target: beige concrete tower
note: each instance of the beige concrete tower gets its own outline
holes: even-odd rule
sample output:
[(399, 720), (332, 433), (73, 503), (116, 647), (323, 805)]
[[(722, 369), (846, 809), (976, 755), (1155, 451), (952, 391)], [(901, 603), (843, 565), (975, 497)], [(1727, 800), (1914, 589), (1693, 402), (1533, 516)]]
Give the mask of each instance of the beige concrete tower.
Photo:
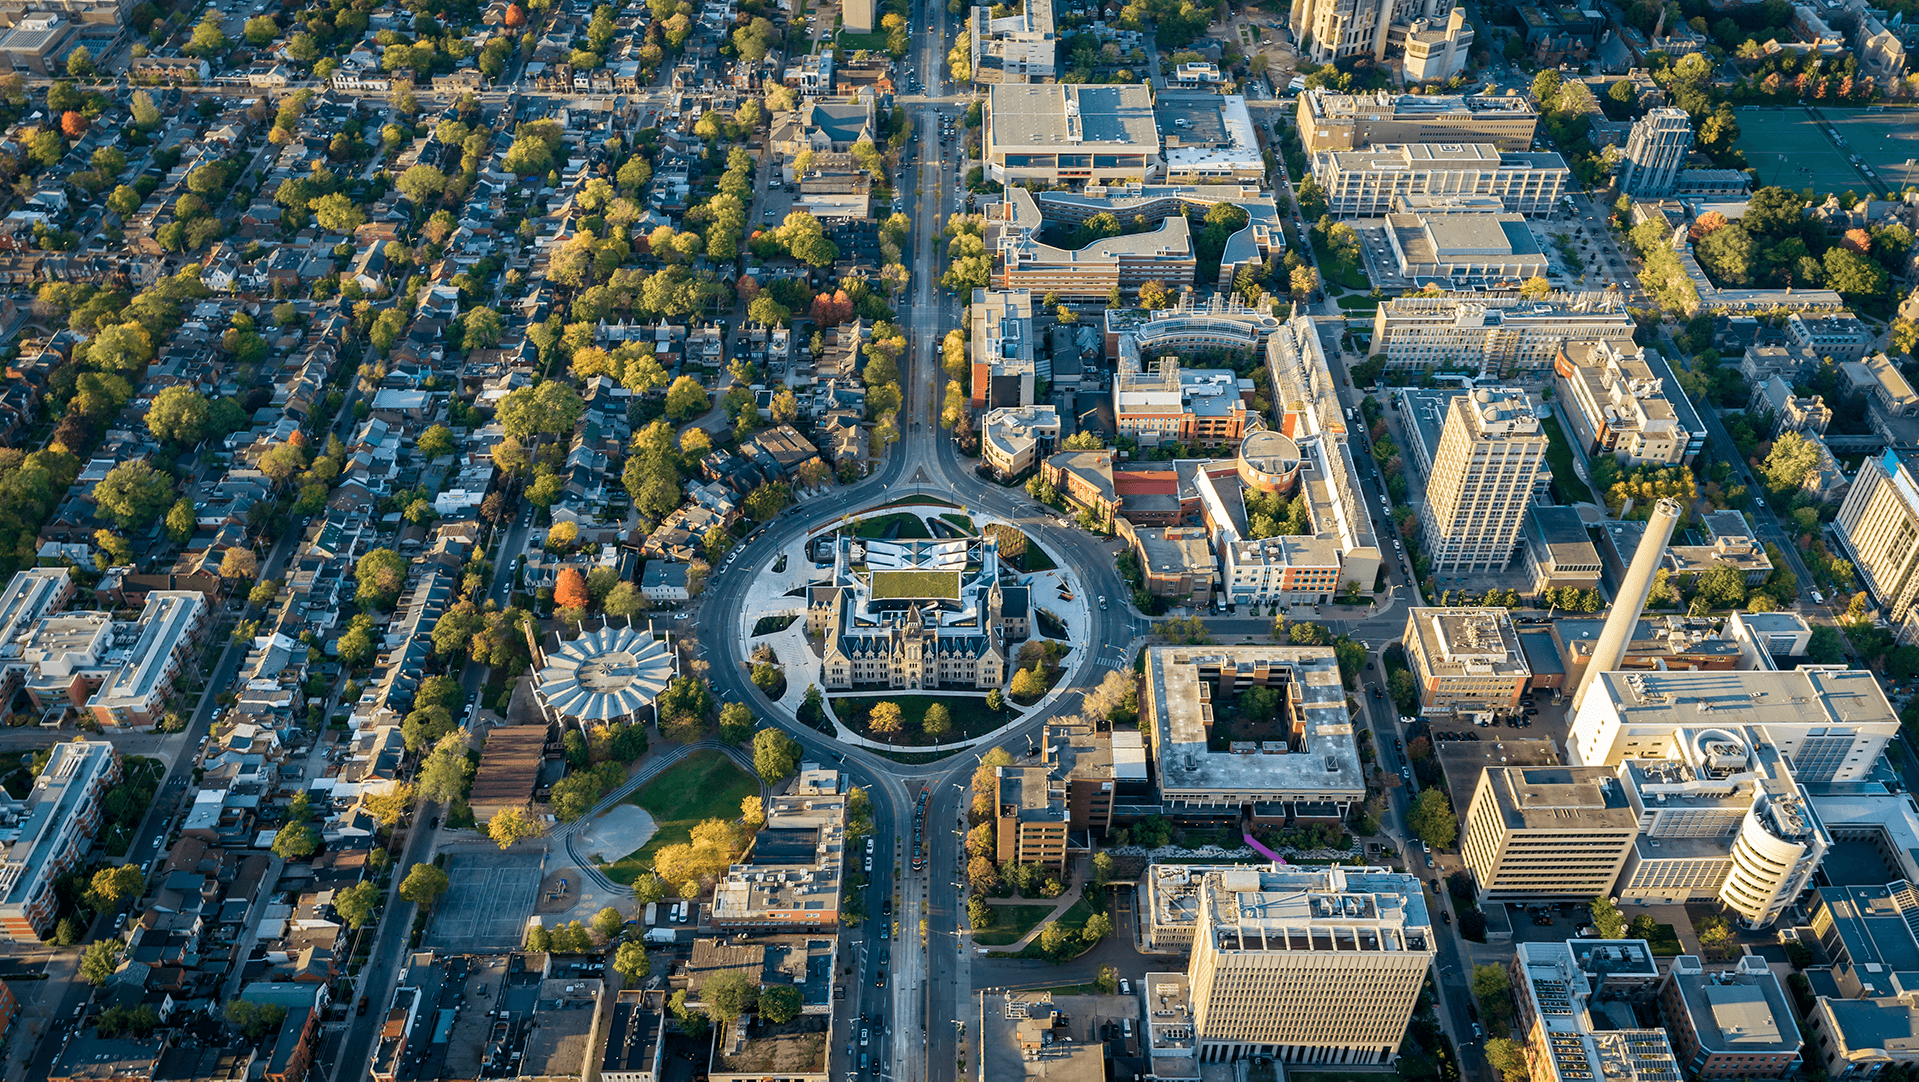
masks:
[(1201, 872), (1197, 894), (1200, 908), (1188, 972), (1200, 1060), (1214, 1062), (1266, 1055), (1291, 1064), (1388, 1064), (1398, 1048), (1436, 949), (1430, 919), (1418, 879), (1380, 869), (1334, 868), (1239, 869)]
[(1427, 490), (1423, 519), (1425, 540), (1435, 574), (1504, 571), (1515, 549), (1534, 483), (1544, 466), (1548, 440), (1523, 391), (1511, 388), (1482, 388), (1453, 399), (1439, 441)]

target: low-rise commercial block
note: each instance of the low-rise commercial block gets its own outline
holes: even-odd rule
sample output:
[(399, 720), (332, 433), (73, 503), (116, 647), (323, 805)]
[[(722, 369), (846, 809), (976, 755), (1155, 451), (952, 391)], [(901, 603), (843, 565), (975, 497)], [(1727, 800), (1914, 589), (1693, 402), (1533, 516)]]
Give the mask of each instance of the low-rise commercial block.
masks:
[(1470, 609), (1417, 607), (1410, 609), (1403, 640), (1409, 665), (1418, 687), (1423, 712), (1439, 714), (1490, 712), (1500, 714), (1514, 713), (1531, 681), (1531, 673), (1509, 614), (1503, 609), (1488, 608)]

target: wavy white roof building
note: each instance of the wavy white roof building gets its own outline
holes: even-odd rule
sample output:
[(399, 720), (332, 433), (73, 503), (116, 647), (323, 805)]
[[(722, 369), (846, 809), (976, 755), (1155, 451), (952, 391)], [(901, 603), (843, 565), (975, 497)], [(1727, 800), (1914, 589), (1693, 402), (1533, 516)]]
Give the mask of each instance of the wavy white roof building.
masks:
[(673, 655), (667, 643), (656, 639), (649, 627), (604, 627), (567, 642), (546, 656), (547, 664), (537, 675), (536, 692), (545, 706), (569, 721), (594, 722), (631, 719), (644, 707), (651, 705), (675, 675)]

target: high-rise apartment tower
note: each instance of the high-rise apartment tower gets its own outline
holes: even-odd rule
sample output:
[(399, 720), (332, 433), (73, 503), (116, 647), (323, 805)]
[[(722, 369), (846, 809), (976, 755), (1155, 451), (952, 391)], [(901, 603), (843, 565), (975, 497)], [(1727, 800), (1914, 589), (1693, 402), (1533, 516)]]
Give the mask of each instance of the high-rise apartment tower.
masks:
[(1680, 171), (1684, 168), (1694, 138), (1689, 117), (1683, 110), (1671, 107), (1659, 107), (1651, 110), (1632, 127), (1619, 168), (1619, 188), (1625, 194), (1637, 197), (1657, 198), (1671, 195), (1677, 186)]
[(1526, 506), (1537, 475), (1544, 466), (1548, 440), (1523, 391), (1510, 388), (1482, 388), (1452, 400), (1435, 455), (1433, 473), (1428, 482), (1423, 526), (1434, 574), (1504, 571), (1518, 543)]

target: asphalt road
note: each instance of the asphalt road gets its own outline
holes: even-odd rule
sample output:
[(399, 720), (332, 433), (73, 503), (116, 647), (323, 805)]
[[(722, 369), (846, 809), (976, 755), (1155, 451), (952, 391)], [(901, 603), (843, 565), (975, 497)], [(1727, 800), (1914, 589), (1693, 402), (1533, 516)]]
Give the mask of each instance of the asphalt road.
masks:
[[(937, 0), (919, 0), (913, 54), (926, 81), (923, 93), (902, 99), (913, 114), (919, 154), (901, 167), (912, 170), (913, 186), (899, 183), (914, 220), (909, 298), (899, 315), (910, 346), (903, 366), (902, 435), (874, 476), (791, 509), (738, 547), (732, 561), (713, 572), (698, 612), (716, 614), (704, 639), (713, 663), (710, 677), (719, 696), (745, 702), (800, 741), (810, 759), (835, 762), (871, 795), (880, 846), (893, 839), (902, 874), (894, 881), (892, 861), (876, 860), (869, 910), (877, 915), (883, 898), (896, 896), (899, 936), (890, 942), (891, 965), (885, 992), (875, 986), (878, 954), (874, 922), (845, 934), (842, 951), (858, 968), (832, 1042), (836, 1052), (857, 1036), (859, 1014), (883, 1014), (885, 1025), (870, 1036), (876, 1076), (895, 1082), (955, 1079), (960, 1037), (953, 1020), (970, 1014), (969, 946), (963, 934), (963, 895), (952, 886), (962, 840), (956, 831), (968, 802), (963, 788), (984, 745), (931, 766), (908, 766), (825, 737), (785, 716), (751, 684), (734, 625), (755, 576), (784, 546), (843, 515), (913, 490), (926, 490), (964, 506), (1018, 522), (1048, 546), (1061, 567), (1079, 570), (1094, 620), (1087, 642), (1101, 644), (1078, 655), (1062, 686), (1091, 686), (1110, 668), (1131, 664), (1125, 645), (1151, 626), (1126, 605), (1128, 594), (1113, 563), (1121, 543), (1055, 524), (1059, 513), (975, 476), (938, 429), (940, 339), (959, 319), (960, 299), (940, 288), (939, 231), (950, 214), (963, 211), (964, 156), (949, 159), (940, 151), (939, 116), (959, 117), (968, 98), (952, 92), (941, 76), (950, 20)], [(1022, 753), (1047, 716), (1077, 708), (1078, 697), (1070, 694), (1027, 716), (1003, 743)], [(920, 786), (928, 787), (926, 870), (916, 873), (909, 867), (913, 808)], [(925, 918), (927, 949), (920, 948), (919, 921)], [(1109, 599), (1103, 611), (1092, 598)]]

